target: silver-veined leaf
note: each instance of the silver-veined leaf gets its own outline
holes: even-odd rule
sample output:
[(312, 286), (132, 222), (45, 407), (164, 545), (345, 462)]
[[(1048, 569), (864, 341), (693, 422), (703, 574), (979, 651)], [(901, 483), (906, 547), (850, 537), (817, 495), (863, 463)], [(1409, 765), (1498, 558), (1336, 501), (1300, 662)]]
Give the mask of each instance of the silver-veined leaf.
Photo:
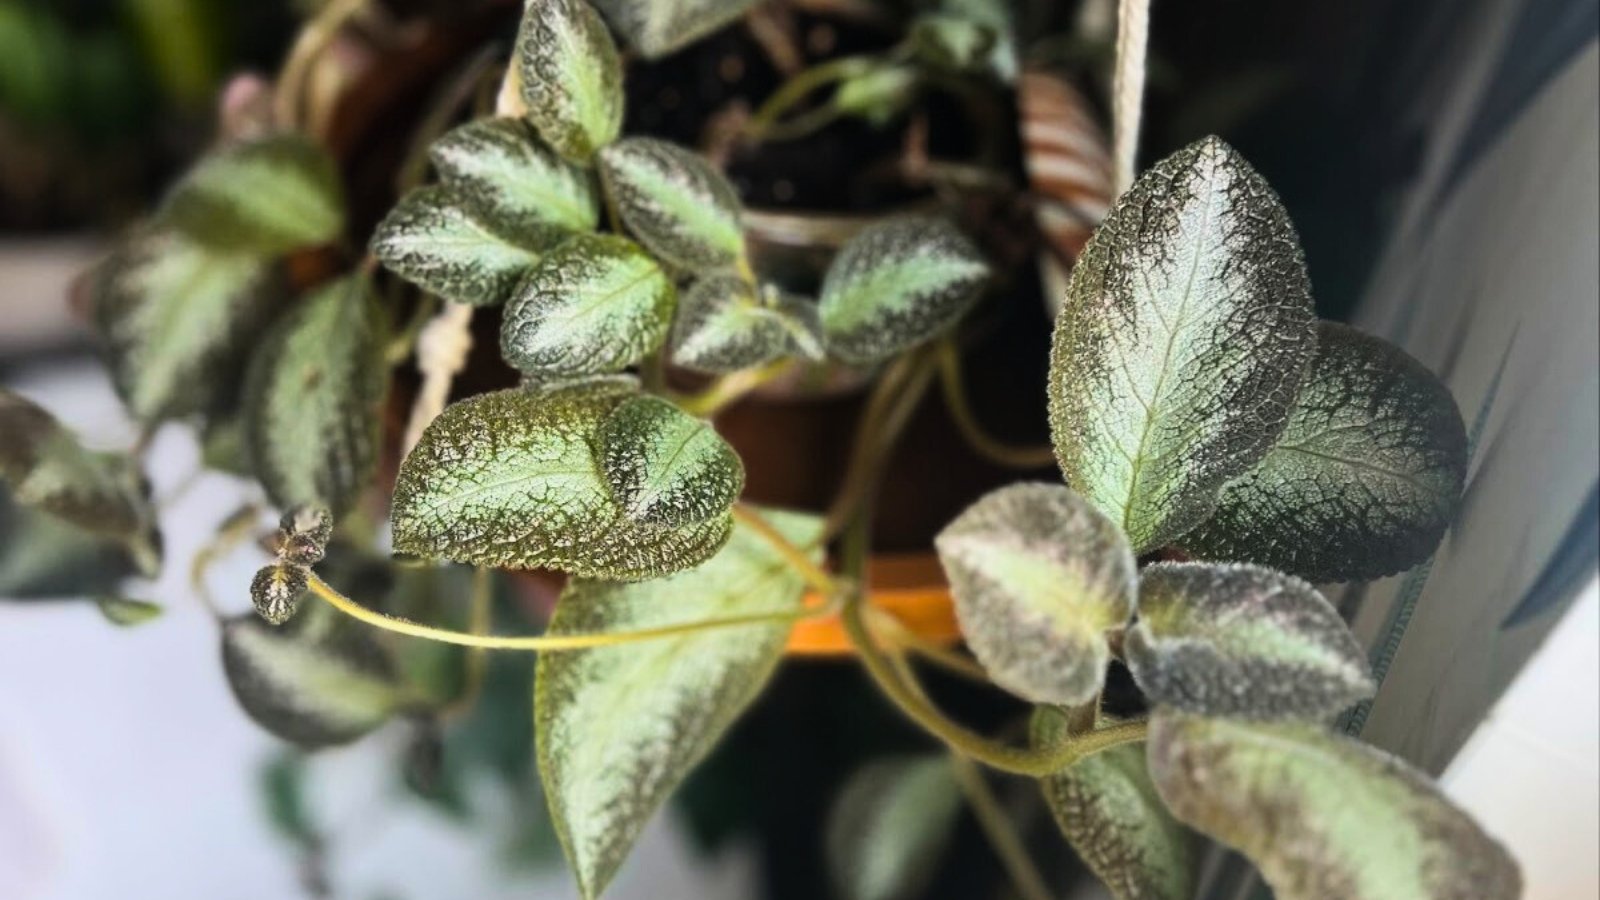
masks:
[(602, 19), (586, 0), (527, 0), (518, 36), (516, 61), (527, 118), (551, 147), (568, 159), (586, 163), (599, 150), (612, 142), (621, 131), (624, 102), (621, 64), (618, 52)]
[[(645, 642), (539, 655), (534, 700), (538, 764), (552, 816), (584, 898), (598, 897), (621, 865), (645, 823), (762, 689), (781, 657), (791, 625), (782, 622), (712, 629)], [(574, 579), (563, 592), (547, 632), (552, 635), (630, 631), (712, 619), (799, 611), (805, 584), (766, 539), (740, 525), (721, 552), (699, 566), (664, 579), (631, 585)], [(813, 516), (767, 511), (767, 520), (794, 544), (806, 545), (820, 535), (820, 521)]]
[(501, 349), (505, 361), (533, 377), (559, 379), (620, 371), (658, 349), (668, 336), (677, 297), (674, 285), (653, 259), (633, 242), (614, 235), (587, 234), (571, 237), (528, 272), (507, 303), (501, 333)]
[(162, 606), (154, 602), (112, 594), (104, 594), (95, 596), (94, 601), (98, 610), (109, 623), (122, 627), (133, 627), (144, 624), (160, 617), (164, 611)]
[(705, 521), (728, 511), (739, 496), (744, 486), (744, 469), (737, 454), (706, 421), (691, 416), (668, 401), (643, 394), (623, 402), (607, 418), (600, 428), (599, 441), (603, 467), (615, 501), (631, 519), (665, 527), (679, 527)]
[(1251, 470), (1227, 484), (1212, 518), (1182, 539), (1183, 547), (1202, 558), (1259, 562), (1317, 581), (1369, 580), (1395, 573), (1425, 560), (1437, 546), (1459, 506), (1468, 461), (1465, 427), (1450, 391), (1419, 362), (1391, 344), (1341, 325), (1324, 322), (1319, 325), (1317, 352), (1282, 434), (1266, 457)]
[(784, 293), (769, 285), (758, 291), (746, 279), (728, 271), (700, 277), (680, 298), (678, 314), (671, 337), (671, 353), (673, 364), (705, 373), (720, 374), (757, 366), (792, 354), (820, 361), (824, 354), (816, 306), (812, 301)]
[(658, 257), (688, 271), (736, 265), (744, 256), (744, 239), (740, 219), (742, 207), (732, 186), (699, 155), (667, 141), (639, 137), (620, 140), (599, 154), (602, 183), (629, 231)]
[(730, 23), (754, 5), (757, 0), (594, 0), (596, 5), (630, 46), (647, 59), (657, 59), (679, 50), (705, 35)]
[(726, 542), (732, 526), (728, 511), (687, 526), (665, 527), (633, 519), (614, 500), (598, 449), (602, 425), (610, 414), (635, 393), (625, 382), (610, 380), (541, 392), (527, 389), (504, 390), (468, 398), (444, 409), (400, 467), (391, 514), (397, 552), (496, 567), (557, 569), (585, 577), (633, 580), (657, 577), (704, 562)]
[(377, 460), (381, 406), (387, 386), (387, 319), (365, 275), (351, 275), (324, 286), (300, 303), (266, 335), (253, 361), (246, 388), (246, 437), (253, 468), (273, 502), (282, 509), (310, 503), (330, 508), (336, 516), (348, 509), (371, 477)]
[(534, 220), (579, 232), (591, 231), (598, 223), (599, 205), (593, 173), (562, 159), (542, 143), (526, 120), (511, 118), (492, 118), (474, 121), (451, 130), (432, 144), (428, 153), (442, 181), (471, 208), (504, 231), (515, 231), (515, 222)]
[(335, 162), (326, 151), (301, 133), (280, 133), (223, 148), (201, 159), (168, 195), (161, 213), (162, 220), (180, 229), (196, 241), (210, 246), (268, 256), (331, 242), (342, 233), (345, 221), (343, 192)]
[(954, 520), (936, 537), (935, 545), (950, 582), (957, 616), (967, 643), (997, 685), (1033, 702), (1076, 706), (1098, 695), (1111, 654), (1105, 634), (1126, 624), (1134, 609), (1136, 562), (1122, 534), (1104, 515), (1064, 486), (1034, 483), (1008, 486), (985, 495)]
[(1156, 164), (1121, 197), (1074, 267), (1054, 335), (1048, 388), (1054, 445), (1067, 482), (1115, 520), (1140, 554), (1166, 544), (1207, 519), (1225, 482), (1242, 473), (1264, 456), (1281, 432), (1316, 342), (1309, 287), (1299, 242), (1286, 212), (1266, 182), (1227, 144), (1209, 137)]
[[(1143, 742), (1119, 745), (1081, 759), (1069, 767), (1040, 780), (1045, 800), (1066, 841), (1117, 900), (1189, 900), (1194, 896), (1199, 855), (1194, 835), (1172, 817), (1157, 793), (1148, 770)], [(1033, 740), (1036, 746), (1050, 747), (1067, 738), (1067, 717), (1054, 708), (1040, 707), (1032, 721)]]
[(885, 758), (871, 762), (851, 775), (829, 813), (825, 836), (827, 857), (832, 879), (842, 900), (908, 900), (921, 895), (938, 869), (939, 859), (952, 837), (962, 805), (962, 793), (948, 755)]
[(1164, 801), (1180, 820), (1238, 849), (1256, 865), (1280, 900), (1371, 900), (1397, 898), (1412, 900), (1513, 900), (1521, 894), (1521, 878), (1515, 861), (1465, 813), (1452, 805), (1423, 774), (1379, 749), (1304, 724), (1263, 725), (1159, 711), (1152, 720), (1148, 749), (1150, 772)]
[(1324, 719), (1373, 694), (1374, 687), (1362, 648), (1332, 605), (1305, 581), (1260, 566), (1158, 562), (1141, 572), (1137, 623), (1126, 632), (1125, 657), (1138, 684), (1152, 702), (1196, 713), (1261, 720)]
[(866, 228), (846, 243), (828, 269), (821, 291), (819, 314), (830, 354), (847, 362), (862, 364), (883, 360), (939, 334), (954, 324), (977, 299), (990, 271), (975, 247), (946, 219), (922, 216), (900, 216)]

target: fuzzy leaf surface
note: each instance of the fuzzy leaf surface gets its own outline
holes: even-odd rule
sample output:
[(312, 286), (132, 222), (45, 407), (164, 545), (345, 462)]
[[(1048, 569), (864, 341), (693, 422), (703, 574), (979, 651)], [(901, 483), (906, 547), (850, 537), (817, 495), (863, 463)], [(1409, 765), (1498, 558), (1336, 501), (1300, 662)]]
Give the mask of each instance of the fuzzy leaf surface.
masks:
[(733, 273), (713, 273), (697, 280), (680, 298), (678, 315), (671, 337), (672, 359), (675, 364), (704, 373), (723, 374), (768, 363), (789, 355), (820, 361), (824, 354), (816, 305), (811, 301), (769, 288), (759, 292), (743, 278)]
[(223, 148), (201, 159), (174, 188), (165, 201), (160, 217), (197, 241), (212, 247), (267, 256), (334, 241), (343, 231), (345, 220), (343, 189), (334, 159), (311, 139), (297, 133), (281, 133)]
[(505, 301), (524, 274), (567, 235), (564, 230), (532, 218), (498, 222), (476, 209), (450, 186), (432, 185), (412, 190), (390, 212), (374, 231), (370, 250), (390, 270), (423, 289), (451, 301), (479, 306), (497, 305)]
[(647, 59), (658, 59), (685, 47), (697, 39), (732, 22), (754, 5), (755, 0), (616, 0), (595, 0), (595, 4), (630, 46)]
[(495, 118), (473, 121), (452, 130), (430, 145), (429, 156), (444, 185), (501, 231), (515, 232), (517, 221), (538, 221), (576, 232), (592, 231), (598, 222), (599, 202), (593, 173), (563, 159), (544, 144), (526, 121), (512, 118)]
[(1284, 208), (1266, 182), (1229, 145), (1210, 137), (1184, 149), (1154, 166), (1119, 200), (1073, 270), (1054, 334), (1048, 387), (1053, 441), (1066, 481), (1114, 519), (1140, 553), (1165, 545), (1209, 517), (1224, 483), (1259, 462), (1282, 431), (1316, 342), (1309, 285), (1297, 236)]
[(527, 117), (547, 143), (567, 159), (587, 163), (597, 151), (614, 141), (621, 130), (624, 104), (621, 61), (604, 21), (586, 0), (528, 0), (517, 37), (516, 60)]
[(732, 185), (701, 156), (669, 142), (652, 138), (635, 137), (616, 142), (599, 155), (603, 185), (629, 231), (658, 257), (685, 270), (694, 271), (735, 265), (745, 254), (740, 202)]
[(842, 900), (906, 900), (921, 895), (937, 870), (940, 857), (953, 835), (962, 806), (962, 794), (948, 756), (887, 757), (872, 761), (851, 775), (829, 813), (825, 836), (827, 859), (834, 884)]
[(616, 504), (633, 520), (666, 527), (679, 527), (705, 521), (728, 511), (744, 489), (744, 469), (738, 456), (707, 422), (687, 414), (673, 404), (658, 397), (641, 395), (622, 402), (602, 423), (599, 442), (603, 468)]

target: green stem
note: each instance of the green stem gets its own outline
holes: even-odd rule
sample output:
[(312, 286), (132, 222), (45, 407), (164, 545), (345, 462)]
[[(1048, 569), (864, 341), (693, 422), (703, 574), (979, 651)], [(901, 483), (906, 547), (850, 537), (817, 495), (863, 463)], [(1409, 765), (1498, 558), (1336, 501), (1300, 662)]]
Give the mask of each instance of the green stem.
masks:
[(952, 764), (959, 784), (980, 826), (1006, 871), (1019, 896), (1025, 900), (1053, 900), (1053, 893), (1030, 857), (1019, 835), (984, 778), (983, 773), (971, 760), (959, 754), (952, 753)]
[(1051, 465), (1056, 460), (1053, 448), (1046, 446), (1021, 447), (1008, 444), (991, 437), (977, 420), (964, 391), (959, 353), (953, 339), (941, 340), (937, 351), (941, 384), (947, 408), (959, 431), (971, 447), (982, 456), (1002, 466), (1019, 469), (1035, 469)]
[(832, 60), (797, 73), (776, 90), (757, 110), (746, 125), (746, 136), (755, 140), (765, 139), (783, 114), (817, 90), (831, 83), (854, 77), (870, 69), (875, 63), (870, 56), (854, 56)]
[(837, 597), (842, 591), (838, 581), (818, 566), (806, 551), (792, 543), (763, 517), (747, 504), (739, 503), (732, 508), (732, 514), (736, 520), (766, 540), (788, 565), (798, 573), (813, 590), (828, 598)]
[(839, 534), (850, 519), (864, 503), (867, 493), (873, 488), (889, 455), (919, 404), (932, 378), (931, 360), (922, 352), (915, 351), (898, 359), (882, 377), (864, 407), (857, 426), (854, 444), (842, 486), (827, 514), (827, 525), (823, 534), (830, 538)]
[(786, 373), (792, 368), (793, 360), (783, 359), (756, 368), (746, 369), (720, 376), (700, 393), (677, 398), (677, 403), (684, 411), (701, 418), (711, 418), (723, 409), (765, 384)]

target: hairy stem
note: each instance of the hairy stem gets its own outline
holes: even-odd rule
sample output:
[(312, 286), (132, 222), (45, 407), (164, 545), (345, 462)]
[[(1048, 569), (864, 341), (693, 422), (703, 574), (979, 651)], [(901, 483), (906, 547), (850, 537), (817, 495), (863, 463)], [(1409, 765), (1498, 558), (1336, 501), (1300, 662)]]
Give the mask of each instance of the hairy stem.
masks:
[(834, 82), (845, 80), (870, 69), (875, 64), (870, 57), (856, 56), (828, 61), (796, 74), (770, 95), (755, 112), (746, 124), (745, 135), (754, 140), (766, 139), (777, 125), (779, 118), (818, 89)]
[(982, 456), (1002, 466), (1020, 469), (1034, 469), (1050, 465), (1055, 461), (1054, 450), (1048, 446), (1021, 447), (1008, 444), (991, 437), (977, 420), (964, 391), (959, 352), (954, 342), (948, 339), (940, 342), (937, 352), (941, 385), (947, 408), (958, 429), (970, 446)]
[(865, 504), (868, 494), (876, 484), (889, 455), (919, 404), (932, 378), (932, 360), (923, 352), (915, 351), (898, 359), (880, 379), (861, 414), (852, 451), (842, 486), (828, 512), (825, 535), (830, 538), (840, 533), (850, 518)]
[(1116, 57), (1112, 94), (1115, 189), (1119, 195), (1134, 182), (1145, 82), (1150, 0), (1120, 0), (1117, 24)]
[(769, 543), (791, 568), (801, 575), (807, 585), (825, 597), (832, 598), (840, 593), (840, 583), (814, 562), (805, 550), (793, 544), (751, 507), (743, 503), (734, 504), (732, 512), (736, 520), (756, 533)]
[[(460, 695), (438, 712), (439, 720), (448, 720), (465, 714), (473, 708), (481, 694), (487, 671), (487, 650), (482, 647), (472, 647), (467, 650), (464, 673), (464, 683)], [(471, 634), (478, 636), (487, 635), (491, 628), (493, 588), (493, 571), (487, 567), (479, 566), (474, 569), (469, 611), (468, 627)]]
[(279, 127), (288, 128), (302, 127), (305, 123), (300, 121), (301, 106), (305, 98), (307, 79), (310, 67), (337, 35), (340, 28), (363, 9), (368, 0), (329, 0), (301, 29), (281, 69), (274, 91), (274, 116)]
[(795, 363), (790, 359), (782, 359), (763, 366), (737, 371), (719, 377), (700, 393), (676, 398), (677, 405), (689, 414), (702, 418), (711, 418), (723, 409), (742, 398), (752, 391), (790, 371)]

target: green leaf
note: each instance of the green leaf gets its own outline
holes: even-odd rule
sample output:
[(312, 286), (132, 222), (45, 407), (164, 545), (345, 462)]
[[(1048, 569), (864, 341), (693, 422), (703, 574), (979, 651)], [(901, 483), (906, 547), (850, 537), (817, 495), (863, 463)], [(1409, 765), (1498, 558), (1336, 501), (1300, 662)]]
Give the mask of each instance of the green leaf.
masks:
[(885, 758), (873, 761), (852, 774), (829, 813), (825, 837), (828, 864), (839, 896), (845, 900), (905, 900), (922, 895), (938, 869), (940, 858), (952, 838), (962, 805), (962, 794), (947, 755)]
[(309, 605), (285, 625), (271, 625), (250, 614), (225, 621), (222, 632), (222, 659), (228, 683), (241, 707), (260, 726), (279, 737), (303, 747), (314, 748), (350, 742), (382, 724), (403, 705), (404, 697), (395, 677), (391, 658), (373, 638), (322, 604)]
[(720, 374), (761, 365), (786, 356), (802, 356), (819, 362), (824, 356), (816, 305), (807, 299), (786, 294), (772, 286), (765, 286), (759, 293), (747, 280), (731, 272), (717, 272), (698, 279), (680, 299), (678, 315), (671, 337), (672, 361), (677, 365), (705, 373)]
[(334, 241), (342, 232), (345, 224), (343, 190), (333, 157), (306, 136), (295, 133), (281, 133), (226, 147), (203, 158), (168, 195), (160, 214), (161, 218), (207, 246), (268, 256)]
[(883, 127), (891, 122), (915, 100), (922, 77), (921, 69), (908, 64), (885, 63), (873, 65), (864, 71), (842, 81), (834, 93), (831, 105), (841, 113), (856, 116), (877, 127)]
[(616, 408), (602, 424), (599, 437), (603, 468), (616, 502), (631, 519), (667, 527), (679, 527), (705, 521), (728, 511), (742, 492), (745, 472), (738, 456), (707, 422), (687, 414), (671, 403), (658, 397), (644, 395), (629, 399)]
[(661, 259), (689, 271), (737, 265), (744, 258), (745, 248), (741, 222), (741, 205), (732, 185), (700, 156), (675, 144), (652, 138), (627, 138), (608, 147), (599, 155), (602, 184), (630, 233)]
[(1126, 624), (1134, 609), (1136, 562), (1126, 542), (1113, 523), (1072, 491), (1058, 484), (1016, 484), (989, 493), (963, 512), (936, 537), (935, 545), (950, 582), (957, 616), (969, 646), (998, 685), (1030, 701), (1071, 706), (1089, 701), (1100, 691), (1111, 655), (1105, 634)]
[(87, 450), (52, 414), (18, 394), (0, 388), (0, 481), (9, 487), (12, 502), (47, 513), (86, 532), (121, 542), (142, 573), (153, 578), (160, 568), (161, 548), (155, 509), (150, 499), (149, 485), (133, 456)]
[(163, 614), (163, 607), (153, 602), (109, 594), (95, 596), (95, 605), (108, 622), (121, 627), (134, 627), (156, 619)]
[(527, 0), (517, 40), (517, 66), (527, 118), (550, 146), (567, 159), (587, 163), (597, 151), (614, 141), (621, 130), (624, 104), (622, 62), (600, 15), (584, 0)]
[(657, 577), (704, 562), (724, 544), (733, 525), (727, 511), (693, 524), (671, 528), (636, 520), (614, 501), (599, 450), (602, 426), (610, 414), (636, 393), (624, 382), (609, 380), (541, 392), (517, 389), (479, 395), (451, 405), (435, 421), (400, 467), (392, 509), (395, 550), (403, 553), (506, 568), (552, 568), (585, 577), (634, 580)]
[(537, 221), (578, 232), (592, 231), (598, 223), (599, 203), (593, 174), (564, 160), (543, 144), (527, 121), (510, 118), (493, 118), (474, 121), (453, 129), (431, 144), (429, 155), (442, 181), (468, 205), (503, 231), (515, 233), (518, 221)]
[(756, 4), (756, 0), (594, 0), (595, 4), (631, 47), (647, 59), (658, 59), (685, 47), (699, 38), (730, 23)]
[(381, 406), (387, 387), (387, 320), (365, 275), (352, 275), (325, 285), (301, 303), (266, 335), (250, 369), (246, 392), (246, 439), (254, 469), (272, 501), (282, 509), (309, 503), (328, 507), (336, 517), (348, 509), (371, 479), (377, 461)]
[(69, 523), (53, 515), (18, 505), (9, 498), (6, 491), (0, 491), (0, 598), (58, 599), (87, 597), (115, 591), (124, 579), (138, 573), (138, 566), (125, 545)]
[(1317, 581), (1369, 580), (1393, 574), (1421, 562), (1434, 551), (1459, 506), (1468, 462), (1465, 426), (1450, 391), (1420, 363), (1390, 343), (1326, 321), (1319, 326), (1317, 352), (1281, 437), (1260, 464), (1224, 487), (1215, 515), (1181, 541), (1186, 549), (1203, 558), (1260, 562)]
[(846, 362), (865, 364), (891, 357), (950, 328), (977, 299), (990, 271), (975, 247), (946, 219), (922, 216), (899, 216), (864, 229), (843, 247), (828, 269), (822, 288), (819, 311), (830, 354)]
[(249, 355), (248, 349), (277, 306), (283, 287), (273, 267), (257, 255), (209, 249), (173, 229), (141, 230), (122, 243), (96, 272), (93, 290), (94, 323), (106, 349), (114, 384), (132, 416), (144, 424), (210, 411), (232, 396)]
[[(584, 898), (598, 897), (617, 871), (645, 823), (762, 689), (782, 655), (791, 626), (781, 623), (709, 629), (661, 640), (539, 655), (534, 703), (539, 770), (557, 829)], [(740, 526), (722, 551), (700, 566), (665, 579), (629, 585), (575, 579), (563, 592), (547, 632), (552, 635), (625, 631), (736, 616), (792, 612), (801, 608), (805, 583), (763, 537)], [(820, 535), (821, 522), (813, 516), (773, 512), (766, 517), (787, 539), (804, 546)]]
[(1374, 898), (1512, 900), (1520, 895), (1521, 879), (1514, 859), (1463, 812), (1452, 805), (1423, 774), (1381, 750), (1305, 725), (1262, 725), (1158, 711), (1152, 721), (1148, 750), (1150, 771), (1164, 801), (1179, 819), (1239, 850), (1256, 865), (1280, 900), (1368, 900)]
[(280, 836), (302, 846), (311, 847), (320, 840), (319, 831), (314, 825), (306, 804), (306, 756), (292, 751), (278, 754), (260, 769), (259, 785), (268, 820)]
[(993, 28), (962, 16), (945, 13), (923, 13), (913, 21), (910, 38), (918, 59), (936, 68), (957, 72), (980, 71), (988, 65), (990, 55), (997, 45), (997, 36)]
[(390, 270), (423, 289), (451, 301), (489, 307), (504, 302), (525, 273), (565, 237), (566, 231), (534, 219), (492, 221), (450, 187), (436, 185), (419, 188), (406, 195), (376, 228), (371, 243), (371, 252)]
[[(1144, 743), (1124, 744), (1096, 753), (1040, 781), (1045, 800), (1069, 845), (1117, 900), (1189, 900), (1194, 897), (1199, 856), (1194, 836), (1173, 818), (1158, 795), (1148, 772)], [(1067, 717), (1054, 708), (1040, 707), (1033, 717), (1032, 730), (1035, 746), (1054, 746), (1067, 738)]]
[(277, 562), (263, 567), (253, 576), (249, 590), (253, 608), (260, 618), (272, 625), (282, 625), (294, 616), (308, 591), (309, 579), (308, 568), (297, 563)]
[(1375, 688), (1361, 647), (1333, 606), (1315, 588), (1299, 579), (1259, 566), (1160, 562), (1143, 570), (1139, 589), (1138, 622), (1127, 632), (1124, 653), (1137, 683), (1151, 701), (1195, 713), (1260, 720), (1324, 719), (1373, 694)]
[(629, 240), (613, 235), (586, 234), (572, 237), (536, 265), (516, 289), (506, 306), (501, 335), (502, 355), (507, 362), (533, 377), (562, 378), (621, 371), (660, 347), (668, 334), (677, 298), (672, 282), (649, 255)]
[(1051, 425), (1057, 456), (1068, 483), (1120, 523), (1139, 554), (1169, 543), (1210, 516), (1223, 484), (1258, 462), (1281, 432), (1316, 343), (1309, 288), (1300, 246), (1287, 213), (1267, 184), (1229, 145), (1210, 137), (1160, 162), (1123, 195), (1088, 245), (1073, 271), (1054, 335), (1049, 383)]

